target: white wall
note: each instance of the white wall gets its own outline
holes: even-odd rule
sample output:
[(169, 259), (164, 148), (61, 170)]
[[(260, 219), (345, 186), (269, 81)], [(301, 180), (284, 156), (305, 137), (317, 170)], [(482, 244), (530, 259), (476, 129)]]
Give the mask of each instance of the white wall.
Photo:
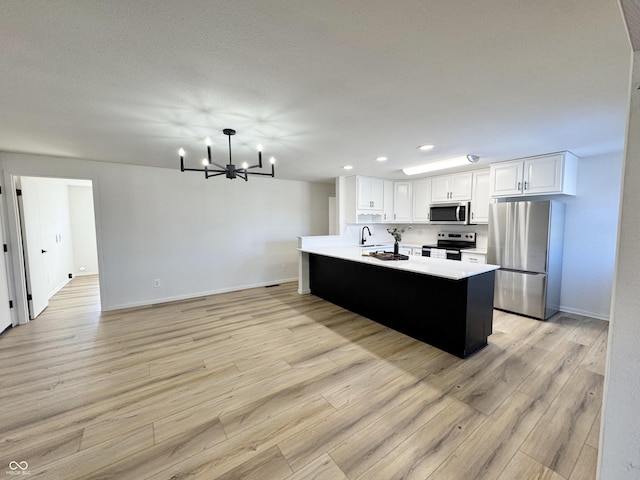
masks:
[[(178, 170), (133, 166), (22, 154), (0, 153), (0, 167), (4, 169), (4, 183), (8, 185), (11, 174), (92, 179), (97, 222), (96, 229), (99, 252), (101, 295), (104, 309), (115, 309), (297, 279), (297, 236), (326, 234), (328, 230), (328, 196), (334, 190), (332, 185), (264, 178), (252, 178), (247, 182), (222, 178), (205, 179), (196, 173), (182, 173)], [(161, 287), (154, 287), (154, 279), (160, 279)]]
[(609, 319), (614, 274), (619, 212), (623, 154), (619, 153), (583, 158), (579, 160), (577, 195), (573, 197), (568, 196), (560, 199), (566, 206), (565, 229), (565, 243), (563, 255), (563, 275), (561, 305), (561, 310), (603, 319)]
[(69, 206), (73, 251), (73, 271), (75, 276), (98, 274), (99, 270), (98, 266), (97, 245), (95, 226), (95, 221), (93, 203), (93, 192), (91, 186), (68, 185)]
[[(609, 331), (609, 340), (599, 455), (599, 480), (640, 480), (640, 409), (637, 402), (640, 397), (640, 322), (639, 318), (640, 306), (640, 224), (638, 220), (640, 208), (640, 141), (640, 91), (632, 87), (630, 112), (627, 136), (627, 151), (624, 169), (624, 181), (618, 240), (618, 253), (613, 297), (612, 319)], [(640, 52), (634, 52), (632, 86), (640, 84)]]

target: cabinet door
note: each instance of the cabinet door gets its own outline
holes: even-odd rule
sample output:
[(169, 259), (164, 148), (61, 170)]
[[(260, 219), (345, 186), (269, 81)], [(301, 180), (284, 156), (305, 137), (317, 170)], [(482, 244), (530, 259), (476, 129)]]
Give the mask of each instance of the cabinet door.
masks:
[(462, 201), (466, 201), (471, 200), (472, 194), (472, 172), (464, 173), (451, 175), (449, 182), (450, 193), (449, 197), (451, 200)]
[(490, 165), (490, 189), (492, 198), (493, 197), (517, 196), (522, 194), (523, 162), (519, 161), (516, 162), (503, 162)]
[(523, 189), (525, 194), (529, 195), (562, 192), (562, 155), (554, 155), (546, 157), (524, 160), (524, 166)]
[(357, 177), (357, 203), (358, 209), (368, 209), (372, 208), (372, 178), (364, 177)]
[(434, 203), (443, 202), (445, 203), (450, 201), (450, 176), (445, 176), (432, 177), (431, 193), (431, 202)]
[(481, 254), (477, 253), (470, 253), (462, 252), (461, 255), (461, 261), (466, 262), (477, 263), (486, 264), (486, 255)]
[(431, 200), (431, 181), (430, 177), (425, 179), (417, 180), (413, 182), (413, 222), (427, 222), (429, 219), (429, 207)]
[(384, 197), (384, 182), (382, 179), (367, 177), (363, 177), (357, 176), (357, 208), (360, 210), (375, 210), (382, 211), (383, 209)]
[(473, 184), (471, 204), (471, 223), (476, 224), (488, 223), (488, 219), (490, 196), (490, 174), (488, 170), (483, 170), (485, 171), (473, 172)]
[(371, 194), (372, 208), (376, 210), (383, 210), (384, 206), (384, 180), (376, 178), (371, 179)]
[(394, 182), (389, 180), (384, 180), (384, 184), (383, 187), (384, 191), (383, 222), (389, 222), (393, 221), (394, 207)]
[(399, 222), (411, 222), (412, 216), (412, 209), (411, 182), (394, 182), (394, 221)]

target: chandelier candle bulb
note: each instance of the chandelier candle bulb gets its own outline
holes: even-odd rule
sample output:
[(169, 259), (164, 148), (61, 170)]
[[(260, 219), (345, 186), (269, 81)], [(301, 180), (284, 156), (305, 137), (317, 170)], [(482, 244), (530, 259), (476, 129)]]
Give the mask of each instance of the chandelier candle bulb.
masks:
[(209, 137), (206, 137), (205, 142), (205, 143), (207, 147), (207, 151), (209, 163), (211, 163), (212, 158), (211, 155), (211, 141)]
[(180, 148), (178, 154), (179, 152), (180, 159), (181, 171), (183, 172), (185, 171), (184, 166), (184, 162), (185, 150), (182, 148)]

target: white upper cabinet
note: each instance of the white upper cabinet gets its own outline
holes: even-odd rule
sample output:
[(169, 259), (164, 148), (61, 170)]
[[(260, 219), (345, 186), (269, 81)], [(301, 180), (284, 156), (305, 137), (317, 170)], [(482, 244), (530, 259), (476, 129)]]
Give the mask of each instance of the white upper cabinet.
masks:
[(383, 215), (382, 222), (389, 222), (393, 221), (394, 215), (394, 182), (390, 180), (384, 180), (384, 200)]
[(472, 188), (471, 213), (471, 218), (470, 220), (472, 224), (479, 224), (488, 223), (488, 218), (490, 198), (490, 172), (488, 168), (487, 170), (473, 171)]
[(563, 189), (563, 172), (564, 160), (562, 155), (554, 155), (539, 158), (532, 160), (525, 160), (524, 165), (523, 192), (530, 195), (537, 194), (556, 193), (561, 193)]
[(394, 182), (394, 222), (412, 222), (412, 182)]
[(445, 203), (453, 201), (464, 201), (471, 200), (472, 194), (472, 172), (461, 173), (434, 177), (432, 179), (431, 192), (431, 203)]
[(426, 179), (415, 180), (413, 183), (413, 222), (429, 222), (429, 208), (431, 201), (431, 192), (432, 178), (424, 178)]
[(508, 197), (549, 194), (559, 194), (576, 195), (577, 159), (570, 151), (517, 160), (497, 163), (490, 165), (490, 191), (492, 197)]
[(523, 161), (509, 161), (490, 165), (490, 191), (492, 197), (500, 197), (518, 195), (522, 194), (522, 183)]
[(384, 212), (384, 180), (370, 177), (352, 176), (344, 178), (342, 194), (344, 199), (344, 221), (351, 224), (364, 223), (382, 223)]
[(357, 207), (361, 210), (383, 210), (384, 196), (384, 182), (382, 179), (367, 177), (362, 177), (358, 176), (356, 189), (357, 193)]

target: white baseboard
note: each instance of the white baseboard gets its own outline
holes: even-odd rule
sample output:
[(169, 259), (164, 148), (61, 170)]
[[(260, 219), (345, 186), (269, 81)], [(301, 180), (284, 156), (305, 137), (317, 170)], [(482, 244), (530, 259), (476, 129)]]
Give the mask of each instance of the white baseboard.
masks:
[(83, 272), (79, 272), (74, 274), (74, 277), (86, 276), (95, 275), (99, 275), (99, 272), (97, 271), (85, 271)]
[(68, 284), (71, 279), (68, 278), (64, 280), (59, 284), (49, 293), (48, 298), (49, 300), (65, 286)]
[(560, 306), (560, 311), (589, 317), (607, 321), (611, 320), (608, 314), (604, 315), (604, 314), (586, 311), (569, 307), (564, 306)]
[(111, 311), (130, 308), (150, 306), (158, 304), (184, 300), (237, 291), (268, 286), (297, 281), (297, 277), (293, 278), (281, 279), (270, 281), (231, 287), (208, 291), (198, 292), (168, 297), (150, 299), (137, 302), (131, 302), (113, 305), (107, 305), (102, 311)]

